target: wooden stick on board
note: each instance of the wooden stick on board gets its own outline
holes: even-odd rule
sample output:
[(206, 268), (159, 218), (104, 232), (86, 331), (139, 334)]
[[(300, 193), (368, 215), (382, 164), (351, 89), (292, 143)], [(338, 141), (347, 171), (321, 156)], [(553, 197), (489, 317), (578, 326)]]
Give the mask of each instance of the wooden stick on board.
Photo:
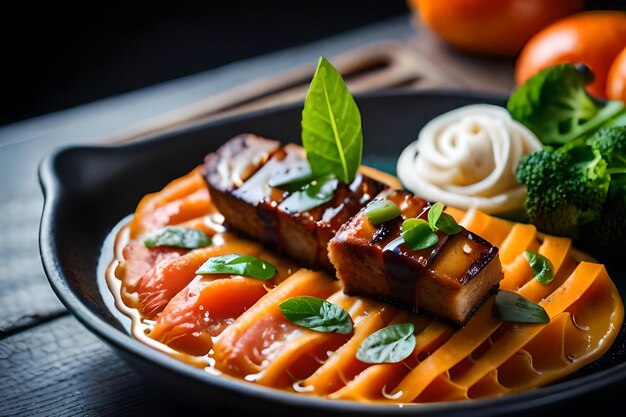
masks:
[[(106, 144), (117, 144), (135, 142), (157, 134), (168, 132), (185, 126), (236, 114), (283, 104), (303, 101), (315, 69), (315, 63), (310, 63), (290, 70), (244, 84), (219, 94), (205, 98), (199, 101), (132, 126), (106, 139)], [(445, 71), (430, 62), (414, 49), (400, 42), (390, 41), (367, 45), (332, 58), (334, 64), (343, 75), (352, 93), (356, 94), (381, 89), (400, 88), (435, 88), (454, 87), (455, 82), (445, 75)]]

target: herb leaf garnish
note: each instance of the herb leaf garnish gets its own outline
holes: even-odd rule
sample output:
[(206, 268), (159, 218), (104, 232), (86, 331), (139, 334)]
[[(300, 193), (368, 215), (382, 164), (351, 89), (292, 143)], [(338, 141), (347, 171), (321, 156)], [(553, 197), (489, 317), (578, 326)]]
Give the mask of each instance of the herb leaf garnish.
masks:
[(515, 292), (500, 290), (496, 296), (494, 306), (497, 316), (502, 320), (507, 322), (524, 323), (549, 323), (550, 319), (546, 311), (539, 305), (532, 302)]
[(319, 332), (334, 332), (342, 334), (348, 334), (352, 332), (353, 328), (353, 323), (348, 313), (341, 307), (320, 298), (308, 296), (292, 297), (279, 304), (279, 307), (286, 318), (295, 324)]
[(331, 173), (323, 177), (314, 179), (299, 190), (292, 193), (280, 203), (279, 208), (291, 213), (296, 213), (310, 210), (331, 200), (333, 197), (338, 185), (338, 181)]
[(262, 260), (252, 256), (237, 254), (228, 254), (209, 258), (196, 272), (196, 274), (228, 274), (239, 275), (264, 280), (268, 280), (274, 277), (276, 273), (276, 268), (272, 265)]
[(145, 246), (148, 248), (152, 248), (158, 246), (164, 246), (177, 247), (187, 249), (193, 249), (205, 247), (211, 244), (211, 239), (204, 233), (201, 230), (176, 226), (169, 226), (153, 231), (146, 235), (143, 241)]
[(524, 251), (524, 256), (528, 262), (533, 272), (535, 279), (544, 285), (548, 284), (553, 280), (554, 276), (554, 267), (551, 261), (546, 257), (536, 252), (529, 250)]
[(367, 363), (396, 363), (402, 361), (410, 355), (415, 347), (416, 341), (414, 334), (414, 326), (410, 323), (403, 323), (386, 327), (379, 330), (370, 335), (363, 341), (358, 350), (356, 356), (361, 361)]
[(413, 250), (421, 250), (433, 246), (439, 242), (439, 238), (435, 232), (438, 230), (449, 235), (459, 233), (462, 229), (451, 215), (443, 212), (444, 206), (442, 202), (437, 202), (428, 210), (428, 222), (422, 219), (414, 218), (407, 219), (402, 223), (401, 230), (401, 234), (406, 244)]
[(376, 199), (369, 203), (364, 210), (364, 214), (372, 225), (378, 225), (384, 223), (397, 217), (401, 214), (401, 210), (393, 201), (386, 199)]
[(439, 230), (449, 235), (453, 235), (460, 232), (461, 228), (452, 216), (448, 214), (443, 212), (444, 204), (440, 202), (436, 202), (429, 210), (428, 215), (428, 221), (430, 226), (433, 230)]
[(439, 240), (438, 236), (434, 233), (429, 224), (429, 223), (422, 219), (411, 218), (404, 221), (401, 227), (402, 231), (401, 234), (406, 244), (413, 250), (422, 250), (435, 245)]
[(308, 163), (307, 163), (280, 174), (276, 175), (269, 179), (268, 186), (274, 188), (279, 188), (289, 192), (292, 192), (300, 190), (315, 179), (315, 178)]
[(353, 181), (361, 162), (363, 138), (360, 112), (354, 100), (337, 70), (325, 58), (321, 57), (309, 88), (302, 113), (302, 142), (307, 152), (307, 157), (313, 173), (317, 176), (333, 174), (340, 180), (348, 184)]

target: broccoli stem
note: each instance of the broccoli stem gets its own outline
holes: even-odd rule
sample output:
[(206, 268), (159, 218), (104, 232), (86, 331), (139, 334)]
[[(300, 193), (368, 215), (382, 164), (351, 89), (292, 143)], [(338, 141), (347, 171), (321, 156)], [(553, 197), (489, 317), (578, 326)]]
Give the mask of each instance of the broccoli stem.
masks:
[(606, 170), (606, 173), (610, 175), (617, 174), (626, 174), (626, 167), (622, 168), (610, 168)]

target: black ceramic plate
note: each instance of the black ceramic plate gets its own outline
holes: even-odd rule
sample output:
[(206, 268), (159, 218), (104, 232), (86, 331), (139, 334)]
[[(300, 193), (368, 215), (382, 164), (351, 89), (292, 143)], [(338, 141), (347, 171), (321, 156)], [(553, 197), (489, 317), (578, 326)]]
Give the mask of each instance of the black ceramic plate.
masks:
[[(132, 213), (143, 195), (160, 189), (171, 180), (184, 174), (202, 162), (205, 155), (236, 134), (250, 132), (285, 141), (299, 142), (301, 106), (287, 106), (192, 127), (136, 144), (118, 147), (71, 147), (58, 150), (43, 161), (40, 174), (45, 200), (40, 236), (41, 252), (45, 269), (53, 288), (66, 307), (91, 331), (115, 348), (122, 357), (171, 395), (209, 410), (217, 403), (242, 409), (271, 410), (272, 415), (282, 412), (301, 415), (337, 414), (372, 415), (479, 415), (511, 412), (534, 408), (532, 414), (591, 391), (594, 399), (626, 378), (626, 339), (624, 328), (610, 351), (595, 363), (562, 382), (532, 391), (498, 398), (400, 407), (337, 401), (292, 394), (206, 373), (150, 348), (130, 336), (127, 325), (111, 305), (111, 295), (103, 282), (102, 262), (108, 262), (112, 256), (110, 233), (122, 218)], [(393, 172), (396, 158), (404, 147), (415, 139), (421, 127), (435, 116), (461, 106), (476, 103), (503, 104), (501, 98), (435, 93), (365, 95), (357, 100), (362, 113), (365, 146), (364, 163)], [(609, 265), (609, 271), (625, 295), (624, 265)]]

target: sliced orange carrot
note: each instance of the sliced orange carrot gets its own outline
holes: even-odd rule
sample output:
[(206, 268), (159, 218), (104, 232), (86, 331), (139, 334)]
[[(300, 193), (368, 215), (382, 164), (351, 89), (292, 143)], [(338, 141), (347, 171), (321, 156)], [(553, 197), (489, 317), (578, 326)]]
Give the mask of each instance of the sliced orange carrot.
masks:
[[(601, 269), (592, 285), (574, 304), (567, 308), (567, 320), (564, 321), (565, 325), (560, 333), (562, 337), (562, 355), (565, 360), (563, 367), (550, 366), (542, 368), (542, 372), (537, 378), (522, 385), (520, 389), (546, 384), (572, 373), (603, 355), (615, 340), (622, 328), (624, 316), (624, 306), (619, 292), (607, 274), (604, 266), (600, 265)], [(534, 355), (540, 355), (541, 349), (539, 334), (532, 344), (523, 347)]]
[(427, 403), (441, 401), (458, 401), (467, 399), (467, 390), (463, 387), (459, 386), (450, 380), (447, 374), (444, 372), (436, 377), (420, 394), (415, 401), (419, 403)]
[(551, 262), (555, 270), (557, 272), (565, 260), (571, 248), (572, 239), (552, 236), (546, 236), (540, 248), (540, 254), (548, 258)]
[(550, 283), (546, 285), (532, 278), (532, 270), (525, 256), (521, 255), (517, 258), (513, 264), (505, 267), (505, 272), (512, 276), (507, 282), (503, 289), (517, 291), (530, 297), (533, 301), (537, 301), (551, 293), (557, 289), (569, 275), (573, 270), (571, 264), (565, 263), (567, 254), (571, 245), (570, 239), (555, 237), (547, 237), (543, 242), (537, 251), (552, 261), (555, 271), (555, 279)]
[(501, 396), (510, 392), (511, 390), (503, 386), (500, 382), (498, 376), (498, 370), (492, 370), (476, 384), (471, 387), (467, 392), (467, 397), (471, 399), (493, 396)]
[(523, 251), (530, 247), (532, 243), (536, 243), (536, 229), (533, 225), (519, 224), (515, 224), (501, 245), (499, 253), (502, 264), (505, 265), (512, 263), (517, 257), (522, 256)]
[(495, 246), (499, 246), (510, 232), (514, 224), (514, 223), (505, 220), (490, 216), (476, 209), (467, 210), (465, 217), (461, 219), (460, 224), (470, 231), (480, 236)]
[(351, 337), (348, 335), (335, 333), (313, 334), (315, 332), (304, 329), (299, 329), (296, 335), (301, 334), (293, 340), (286, 340), (283, 347), (273, 356), (267, 368), (265, 368), (257, 382), (262, 385), (284, 388), (300, 382), (313, 373), (328, 356), (329, 352), (333, 352), (346, 342)]
[[(530, 280), (520, 291), (528, 298), (538, 301), (560, 287), (571, 272), (571, 268), (567, 265), (562, 265), (570, 245), (569, 239), (550, 237), (546, 237), (538, 252), (553, 260), (557, 275), (551, 284), (547, 286), (540, 284), (535, 280)], [(486, 356), (480, 358), (477, 363), (476, 359), (469, 360), (465, 359), (454, 367), (456, 375), (461, 370), (462, 379), (455, 378), (455, 382), (468, 388), (468, 396), (477, 397), (481, 391), (483, 395), (489, 395), (486, 390), (493, 389), (492, 396), (509, 390), (489, 378), (495, 366), (478, 367), (474, 364), (488, 360), (489, 356), (496, 352), (503, 354), (508, 359), (512, 351), (505, 351), (500, 348), (491, 348)], [(503, 287), (511, 289), (519, 279), (520, 274), (527, 275), (528, 271), (522, 261), (524, 257), (518, 257), (514, 264), (505, 269), (507, 276), (503, 283)], [(421, 393), (415, 401), (423, 401), (425, 398)], [(472, 372), (474, 373), (470, 383), (466, 380)], [(513, 271), (516, 266), (519, 272)], [(471, 389), (476, 384), (477, 388)], [(475, 370), (480, 369), (480, 373)]]
[[(290, 339), (277, 353), (258, 380), (258, 383), (263, 385), (285, 387), (302, 380), (309, 376), (323, 363), (330, 353), (342, 345), (352, 336), (348, 334), (326, 333), (303, 329), (302, 335), (294, 339)], [(366, 303), (362, 302), (356, 298), (345, 295), (342, 291), (338, 291), (326, 300), (349, 312), (353, 321), (358, 321), (366, 310)]]
[(454, 333), (450, 339), (412, 370), (408, 374), (395, 389), (393, 393), (400, 401), (407, 402), (413, 401), (422, 391), (442, 373), (455, 364), (462, 360), (467, 354), (475, 349), (502, 323), (492, 315), (493, 299), (492, 297), (478, 310), (466, 326)]
[[(465, 327), (459, 330), (439, 349), (412, 370), (396, 389), (396, 394), (400, 395), (405, 401), (412, 401), (440, 374), (448, 370), (481, 345), (495, 330), (499, 328), (502, 322), (493, 316), (492, 311), (493, 298), (484, 304)], [(535, 243), (535, 228), (527, 225), (515, 225), (505, 240), (503, 246), (507, 252), (515, 251), (520, 254), (514, 258), (511, 253), (505, 253), (511, 259), (516, 259), (515, 266), (519, 269), (528, 268), (527, 264), (522, 264), (522, 259), (526, 261), (521, 253), (528, 245)], [(501, 288), (508, 289), (516, 289), (521, 274), (514, 269), (505, 268), (505, 275), (500, 284)], [(521, 294), (532, 299), (532, 294)], [(552, 247), (552, 243), (548, 242), (545, 247)], [(517, 236), (517, 240), (512, 240), (511, 235)]]
[(512, 262), (503, 266), (504, 275), (507, 279), (500, 282), (500, 289), (511, 291), (516, 291), (532, 278), (532, 270), (528, 262), (524, 256), (520, 255)]
[(347, 343), (342, 346), (312, 375), (304, 381), (302, 385), (307, 386), (313, 386), (316, 392), (323, 394), (327, 394), (335, 391), (345, 385), (345, 381), (349, 380), (368, 366), (368, 365), (356, 359), (356, 353), (363, 340), (372, 333), (385, 326), (393, 316), (395, 312), (393, 309), (386, 309), (380, 305), (374, 304), (370, 309), (369, 314), (355, 326), (353, 337)]
[[(218, 215), (211, 203), (200, 170), (196, 169), (187, 175), (167, 185), (161, 192), (146, 196), (139, 205), (130, 226), (131, 238), (115, 274), (123, 280), (122, 294), (125, 304), (134, 306), (139, 298), (144, 318), (158, 319), (150, 336), (178, 351), (203, 356), (212, 348), (211, 358), (221, 371), (269, 386), (289, 389), (291, 382), (305, 378), (292, 390), (307, 391), (313, 386), (316, 394), (341, 399), (394, 402), (410, 401), (425, 402), (494, 396), (545, 384), (572, 372), (606, 352), (622, 327), (624, 311), (619, 293), (601, 265), (581, 262), (568, 239), (539, 235), (533, 226), (512, 223), (472, 209), (465, 213), (453, 208), (445, 208), (459, 223), (498, 247), (504, 273), (501, 288), (515, 291), (544, 306), (552, 321), (545, 325), (504, 324), (492, 316), (493, 298), (483, 305), (465, 327), (460, 329), (388, 306), (372, 308), (373, 302), (336, 293), (340, 284), (322, 273), (296, 269), (296, 265), (264, 251), (262, 247), (222, 232)], [(354, 335), (317, 333), (292, 324), (281, 314), (278, 303), (298, 294), (329, 298), (349, 310), (356, 324)], [(401, 363), (372, 365), (361, 363), (354, 357), (360, 341), (382, 326), (400, 321), (415, 322), (416, 346), (412, 355)], [(195, 269), (210, 256), (236, 252), (260, 256), (277, 266), (280, 272), (270, 283), (240, 277), (196, 276)], [(199, 229), (214, 237), (213, 247), (189, 251), (159, 247), (149, 251), (141, 245), (140, 235), (152, 229), (175, 224)], [(523, 255), (525, 249), (537, 251), (551, 260), (556, 270), (554, 280), (545, 286), (532, 278), (532, 271)], [(124, 293), (134, 289), (139, 292), (124, 299)], [(370, 175), (380, 175), (364, 167), (361, 172)], [(385, 177), (385, 181), (394, 182), (395, 178)]]
[[(473, 363), (472, 367), (465, 372), (457, 381), (463, 385), (469, 387), (477, 382), (491, 370), (503, 363), (512, 353), (520, 349), (546, 326), (541, 324), (527, 325), (514, 325), (511, 330), (497, 340), (484, 355)], [(574, 273), (568, 278), (566, 282), (544, 300), (539, 303), (546, 311), (551, 318), (562, 312), (578, 298), (584, 294), (594, 281), (600, 272), (601, 265), (586, 263), (581, 263)], [(520, 294), (532, 299), (536, 299), (530, 290), (520, 291)]]
[(454, 218), (457, 223), (460, 223), (465, 216), (467, 212), (448, 206), (447, 206), (444, 211), (448, 214), (449, 214)]
[(379, 364), (368, 367), (338, 390), (333, 393), (329, 394), (329, 398), (334, 399), (360, 401), (370, 401), (383, 398), (383, 392), (386, 392), (388, 386), (394, 386), (399, 383), (406, 373), (406, 368), (403, 364), (397, 367), (398, 364)]
[(506, 238), (511, 232), (515, 224), (515, 223), (506, 220), (491, 216), (489, 222), (489, 227), (483, 231), (485, 235), (479, 235), (494, 245), (499, 247), (503, 243)]
[(171, 201), (140, 217), (134, 217), (138, 221), (131, 223), (131, 236), (135, 237), (142, 233), (167, 226), (184, 222), (195, 218), (204, 216), (210, 213), (212, 209), (208, 189), (204, 188), (200, 188), (192, 193), (179, 199)]
[[(433, 319), (429, 324), (427, 318), (423, 316), (415, 316), (409, 320), (414, 324), (416, 331), (416, 345), (411, 357), (401, 363), (387, 364), (375, 364), (368, 367), (338, 390), (328, 396), (337, 399), (364, 400), (378, 399), (382, 400), (385, 392), (399, 383), (409, 370), (410, 365), (415, 367), (415, 363), (421, 355), (428, 355), (452, 335), (454, 329), (449, 325)], [(403, 319), (394, 317), (394, 322)]]
[[(412, 401), (440, 374), (456, 364), (485, 341), (487, 337), (501, 325), (501, 321), (492, 315), (493, 299), (492, 297), (478, 310), (465, 327), (460, 329), (441, 347), (434, 352), (409, 373), (396, 388), (394, 392), (402, 401)], [(517, 258), (523, 250), (535, 240), (535, 230), (534, 226), (516, 224), (504, 241), (501, 251), (501, 260), (503, 251), (506, 259), (513, 260)], [(505, 270), (505, 276), (499, 285), (503, 288), (507, 288), (516, 277)]]
[(135, 238), (141, 233), (147, 230), (144, 224), (145, 216), (154, 216), (153, 213), (160, 207), (166, 204), (183, 198), (201, 189), (206, 188), (206, 184), (200, 173), (200, 167), (197, 167), (188, 174), (173, 181), (160, 191), (156, 193), (146, 195), (141, 201), (136, 209), (134, 217), (130, 224), (131, 238)]

